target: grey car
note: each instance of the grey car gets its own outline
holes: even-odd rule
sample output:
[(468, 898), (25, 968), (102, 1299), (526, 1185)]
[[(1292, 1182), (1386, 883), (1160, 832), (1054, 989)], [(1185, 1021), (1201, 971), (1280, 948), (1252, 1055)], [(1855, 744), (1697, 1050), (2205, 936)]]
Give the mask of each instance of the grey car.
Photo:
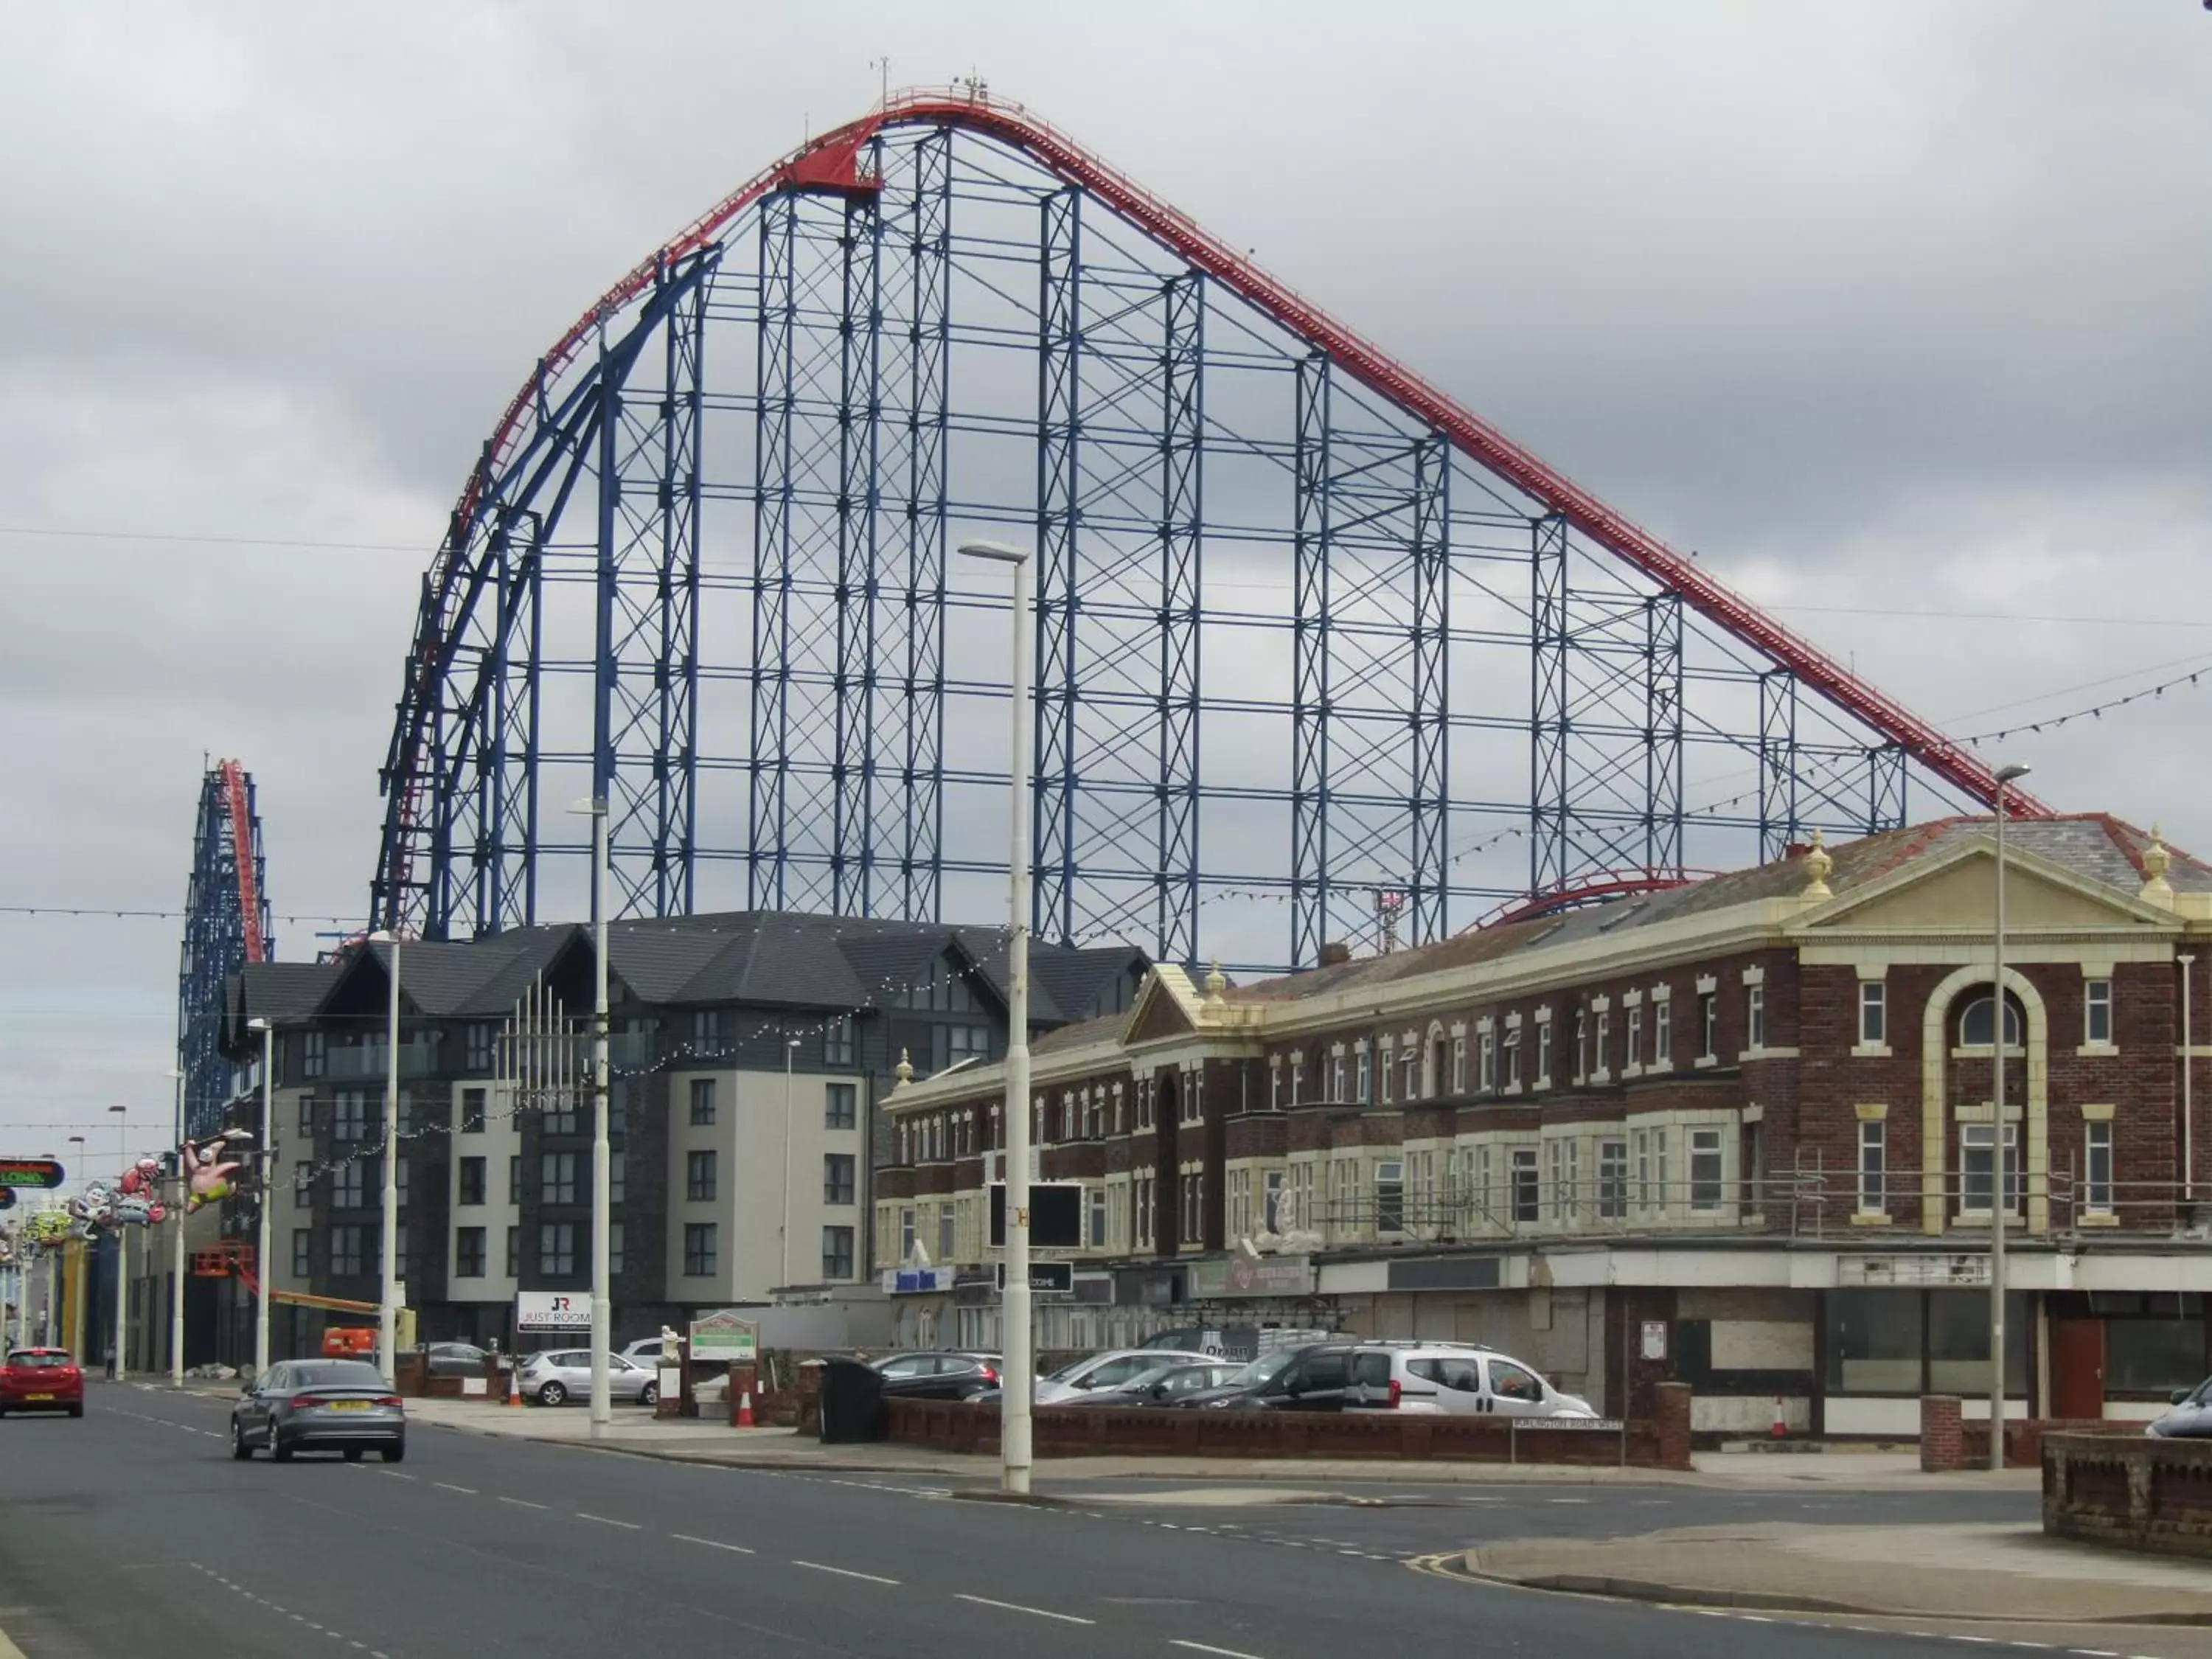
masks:
[(2154, 1437), (2212, 1437), (2212, 1379), (2209, 1379), (2192, 1389), (2176, 1390), (2170, 1395), (2171, 1408), (2146, 1427), (2145, 1433)]
[[(522, 1396), (542, 1406), (558, 1407), (573, 1399), (589, 1399), (591, 1386), (591, 1354), (589, 1350), (560, 1350), (533, 1352), (523, 1363), (518, 1386)], [(611, 1352), (608, 1356), (611, 1399), (652, 1407), (659, 1399), (656, 1372)]]
[(231, 1413), (230, 1434), (232, 1457), (241, 1462), (250, 1459), (256, 1449), (268, 1449), (275, 1462), (286, 1462), (301, 1450), (339, 1450), (348, 1462), (357, 1462), (372, 1448), (387, 1462), (399, 1462), (404, 1456), (406, 1419), (403, 1402), (374, 1364), (356, 1359), (310, 1359), (278, 1363), (247, 1385)]

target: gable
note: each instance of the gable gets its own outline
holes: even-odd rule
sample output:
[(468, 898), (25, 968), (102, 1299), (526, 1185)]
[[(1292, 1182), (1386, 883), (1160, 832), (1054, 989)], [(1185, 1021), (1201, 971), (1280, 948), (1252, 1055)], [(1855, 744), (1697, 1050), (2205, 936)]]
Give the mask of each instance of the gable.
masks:
[(1136, 1044), (1153, 1040), (1192, 1035), (1196, 1027), (1156, 970), (1149, 978), (1123, 1034), (1124, 1044)]
[[(1885, 886), (1881, 891), (1812, 922), (1815, 929), (1830, 927), (1869, 931), (1986, 933), (1993, 921), (1995, 859), (1991, 853), (1981, 852)], [(2061, 931), (2145, 925), (2147, 920), (2130, 896), (2083, 887), (2008, 855), (2006, 875), (2007, 930)]]

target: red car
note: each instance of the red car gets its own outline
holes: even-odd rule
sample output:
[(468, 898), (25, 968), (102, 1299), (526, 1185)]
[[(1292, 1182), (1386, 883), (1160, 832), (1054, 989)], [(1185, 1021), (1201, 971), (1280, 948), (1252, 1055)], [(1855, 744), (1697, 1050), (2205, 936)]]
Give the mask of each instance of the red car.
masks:
[(10, 1411), (66, 1411), (72, 1418), (81, 1418), (84, 1413), (82, 1374), (70, 1352), (58, 1348), (22, 1348), (10, 1351), (0, 1372), (0, 1417)]

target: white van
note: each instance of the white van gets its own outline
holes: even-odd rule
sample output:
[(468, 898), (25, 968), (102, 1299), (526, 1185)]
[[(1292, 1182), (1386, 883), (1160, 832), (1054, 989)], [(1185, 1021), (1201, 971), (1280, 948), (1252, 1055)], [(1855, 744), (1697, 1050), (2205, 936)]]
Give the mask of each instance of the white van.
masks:
[(1553, 1388), (1530, 1366), (1496, 1352), (1458, 1345), (1375, 1344), (1360, 1346), (1352, 1354), (1346, 1406), (1347, 1412), (1395, 1411), (1432, 1415), (1498, 1415), (1527, 1418), (1595, 1419), (1597, 1414), (1585, 1400)]

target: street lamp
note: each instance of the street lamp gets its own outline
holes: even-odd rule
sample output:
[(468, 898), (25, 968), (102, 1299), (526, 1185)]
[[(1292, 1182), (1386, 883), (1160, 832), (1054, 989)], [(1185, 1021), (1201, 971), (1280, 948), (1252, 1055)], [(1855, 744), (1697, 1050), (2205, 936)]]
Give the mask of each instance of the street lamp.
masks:
[(1005, 1062), (1006, 1107), (1005, 1289), (1002, 1300), (1004, 1368), (1001, 1415), (1001, 1486), (1006, 1494), (1026, 1495), (1030, 1486), (1033, 1376), (1029, 1237), (1030, 1057), (1027, 1035), (1030, 760), (1030, 677), (1027, 661), (1030, 600), (1030, 554), (1020, 548), (981, 539), (961, 544), (960, 555), (1011, 567), (1012, 591), (1009, 870), (1008, 1037)]
[(592, 817), (592, 842), (590, 899), (595, 969), (592, 1040), (593, 1135), (589, 1434), (592, 1439), (605, 1439), (611, 1428), (610, 1346), (611, 1339), (611, 1195), (608, 927), (605, 881), (610, 860), (609, 805), (603, 793), (570, 806), (569, 812)]
[[(270, 1356), (270, 1261), (273, 1160), (273, 1024), (258, 1018), (249, 1022), (248, 1030), (261, 1032), (263, 1057), (260, 1097), (260, 1134), (258, 1162), (264, 1174), (258, 1186), (255, 1268), (258, 1287), (254, 1343), (254, 1374), (258, 1377), (268, 1370)], [(181, 1261), (181, 1211), (179, 1255)]]
[(793, 1060), (801, 1039), (789, 1036), (785, 1042), (785, 1068), (783, 1158), (783, 1194), (782, 1220), (780, 1233), (780, 1283), (787, 1287), (792, 1282), (789, 1248), (792, 1181), (791, 1159), (793, 1134)]
[(182, 1068), (171, 1068), (169, 1074), (174, 1086), (175, 1103), (173, 1127), (178, 1153), (177, 1203), (173, 1220), (170, 1328), (170, 1380), (173, 1388), (183, 1388), (184, 1359), (185, 1277), (185, 1207), (187, 1183), (181, 1158), (185, 1134), (185, 1106), (184, 1088), (186, 1074)]
[[(82, 1280), (89, 1268), (89, 1243), (80, 1244), (76, 1256), (79, 1264), (76, 1275), (77, 1291), (72, 1313), (69, 1346), (82, 1364), (86, 1353), (84, 1321), (86, 1299)], [(76, 1133), (67, 1138), (72, 1148), (71, 1163), (82, 1170), (88, 1155), (87, 1137)]]
[[(124, 1381), (128, 1368), (125, 1351), (128, 1311), (128, 1229), (118, 1225), (115, 1230), (118, 1255), (112, 1373), (118, 1382)], [(128, 1149), (127, 1107), (112, 1103), (106, 1110), (117, 1117), (118, 1137), (118, 1185), (130, 1166)]]
[(394, 929), (369, 933), (368, 942), (389, 944), (386, 1072), (381, 1179), (380, 1279), (379, 1321), (379, 1362), (386, 1382), (396, 1382), (396, 1340), (398, 1299), (397, 1159), (398, 1156), (398, 1109), (400, 1054), (400, 938)]
[(2009, 1206), (2010, 1178), (2004, 1081), (2006, 1044), (2004, 875), (2006, 851), (2006, 787), (2031, 771), (2025, 764), (2002, 767), (1996, 772), (1996, 845), (1993, 951), (1994, 968), (1992, 1045), (1995, 1182), (1991, 1198), (1990, 1468), (2001, 1472), (2005, 1467), (2004, 1428), (2005, 1407), (2006, 1226)]

